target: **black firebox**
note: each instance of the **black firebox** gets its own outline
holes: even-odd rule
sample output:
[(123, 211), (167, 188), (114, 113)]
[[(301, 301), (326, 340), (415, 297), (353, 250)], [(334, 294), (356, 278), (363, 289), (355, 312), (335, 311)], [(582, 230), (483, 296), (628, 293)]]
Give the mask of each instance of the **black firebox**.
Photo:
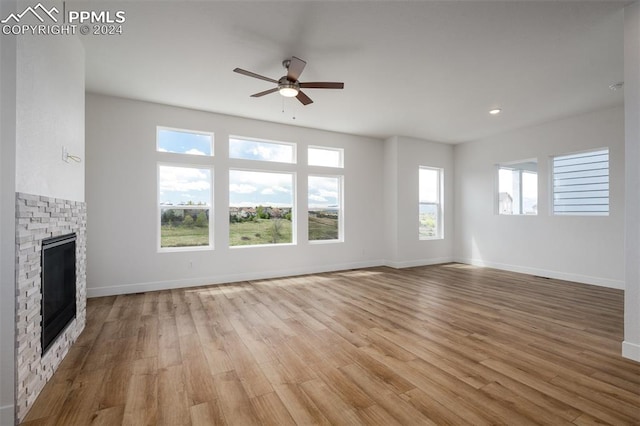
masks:
[(43, 355), (65, 328), (76, 317), (76, 233), (43, 240), (42, 245), (41, 270), (41, 290), (42, 294), (41, 311), (42, 322), (41, 327), (42, 331), (41, 338)]

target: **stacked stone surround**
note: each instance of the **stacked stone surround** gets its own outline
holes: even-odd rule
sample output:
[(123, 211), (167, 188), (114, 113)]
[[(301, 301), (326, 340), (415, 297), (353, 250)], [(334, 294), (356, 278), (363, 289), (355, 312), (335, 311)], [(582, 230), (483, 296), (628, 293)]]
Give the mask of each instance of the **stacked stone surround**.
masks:
[[(18, 420), (22, 421), (44, 386), (51, 377), (85, 326), (86, 310), (86, 206), (84, 202), (71, 201), (21, 193), (16, 193), (16, 371), (16, 412)], [(76, 317), (52, 344), (46, 354), (42, 357), (41, 338), (41, 246), (44, 239), (63, 235), (76, 232), (76, 300), (77, 310)]]

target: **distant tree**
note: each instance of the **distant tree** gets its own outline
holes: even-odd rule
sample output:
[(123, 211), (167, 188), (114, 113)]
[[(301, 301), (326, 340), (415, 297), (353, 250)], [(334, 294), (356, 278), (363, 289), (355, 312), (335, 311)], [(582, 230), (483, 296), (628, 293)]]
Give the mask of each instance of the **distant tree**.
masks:
[(203, 228), (208, 226), (208, 220), (205, 211), (201, 211), (197, 216), (195, 223), (195, 226)]
[(284, 216), (284, 217), (286, 220), (291, 221), (292, 219), (292, 215), (289, 211), (289, 213), (286, 213)]
[(261, 205), (260, 205), (256, 207), (256, 216), (260, 219), (269, 219), (270, 217), (270, 215), (266, 208)]
[(194, 226), (194, 221), (192, 216), (187, 214), (184, 218), (182, 222), (182, 224), (184, 227), (191, 228)]
[(172, 209), (168, 209), (163, 212), (161, 218), (161, 225), (173, 225), (179, 221), (179, 219), (176, 215), (174, 210)]

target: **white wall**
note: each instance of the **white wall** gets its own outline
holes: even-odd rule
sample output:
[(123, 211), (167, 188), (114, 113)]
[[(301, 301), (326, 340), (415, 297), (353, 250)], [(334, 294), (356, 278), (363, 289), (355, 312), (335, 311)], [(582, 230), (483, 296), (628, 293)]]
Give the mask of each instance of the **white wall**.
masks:
[(640, 143), (640, 2), (636, 2), (625, 8), (625, 135), (626, 185), (625, 266), (625, 325), (623, 349), (623, 355), (640, 362), (640, 206)]
[[(15, 37), (0, 36), (0, 202), (0, 343), (0, 403), (0, 425), (9, 425), (14, 423), (15, 359), (15, 337), (15, 170), (16, 131), (15, 124), (16, 90), (16, 41)], [(15, 11), (16, 2), (2, 0), (0, 4), (0, 16), (4, 17)]]
[[(61, 161), (61, 147), (63, 143), (74, 154), (84, 157), (84, 51), (78, 38), (70, 36), (23, 36), (13, 37), (2, 35), (0, 47), (2, 67), (0, 73), (0, 131), (2, 146), (0, 151), (2, 196), (0, 200), (1, 236), (0, 255), (1, 263), (0, 310), (1, 314), (0, 341), (4, 342), (0, 347), (0, 425), (14, 424), (15, 345), (7, 343), (15, 341), (15, 191), (79, 201), (84, 201), (84, 164), (68, 164)], [(6, 16), (16, 9), (16, 2), (1, 0), (0, 16)]]
[[(623, 273), (624, 267), (624, 112), (622, 106), (572, 117), (518, 130), (470, 143), (456, 145), (454, 149), (456, 170), (455, 177), (456, 234), (455, 253), (460, 262), (496, 267), (503, 269), (624, 289)], [(610, 215), (605, 217), (551, 216), (550, 171), (550, 156), (575, 152), (602, 147), (610, 147)], [(538, 158), (538, 216), (507, 216), (495, 214), (496, 163)]]
[[(18, 77), (17, 85), (18, 101), (16, 106), (17, 136), (16, 191), (26, 193), (76, 201), (84, 201), (84, 49), (76, 36), (18, 36)], [(83, 159), (81, 163), (62, 161), (62, 146), (67, 147), (70, 153)]]
[[(454, 173), (453, 160), (453, 146), (405, 137), (397, 136), (385, 141), (385, 193), (387, 265), (394, 267), (405, 267), (449, 262), (453, 260), (453, 237), (454, 233), (453, 218), (453, 177)], [(418, 236), (418, 173), (420, 165), (444, 169), (444, 192), (443, 196), (444, 220), (444, 238), (435, 240), (420, 240)]]
[[(383, 264), (383, 231), (382, 191), (383, 141), (373, 139), (283, 125), (92, 94), (87, 94), (86, 102), (88, 255), (88, 295), (96, 296), (170, 288)], [(305, 215), (298, 213), (298, 245), (239, 248), (227, 248), (228, 222), (227, 193), (228, 189), (227, 154), (228, 134), (254, 137), (298, 143), (298, 153), (306, 153), (306, 145), (322, 145), (345, 148), (345, 243), (307, 244)], [(214, 220), (214, 250), (164, 253), (157, 253), (157, 192), (156, 171), (158, 156), (155, 150), (157, 125), (214, 132), (216, 161), (214, 168), (214, 215), (220, 220)], [(301, 160), (298, 182), (304, 181), (308, 169)], [(301, 193), (303, 186), (298, 185), (301, 206), (305, 204), (306, 194)]]

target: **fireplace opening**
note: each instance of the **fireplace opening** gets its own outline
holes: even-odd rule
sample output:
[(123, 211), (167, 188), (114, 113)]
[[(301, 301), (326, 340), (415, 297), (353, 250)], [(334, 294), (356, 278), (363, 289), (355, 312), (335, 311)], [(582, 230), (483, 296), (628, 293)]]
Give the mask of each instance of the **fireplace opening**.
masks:
[(41, 311), (42, 322), (41, 327), (42, 331), (41, 338), (43, 355), (65, 328), (76, 317), (76, 233), (43, 240), (42, 245), (41, 270), (41, 290), (42, 294)]

